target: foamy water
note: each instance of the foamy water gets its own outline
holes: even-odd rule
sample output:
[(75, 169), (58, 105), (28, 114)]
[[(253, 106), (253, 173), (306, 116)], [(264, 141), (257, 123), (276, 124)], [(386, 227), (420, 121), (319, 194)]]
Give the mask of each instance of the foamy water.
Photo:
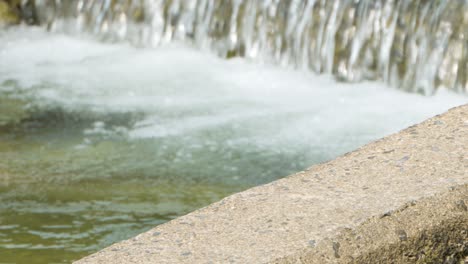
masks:
[[(26, 29), (2, 33), (0, 45), (0, 81), (15, 80), (18, 87), (2, 86), (1, 91), (12, 89), (21, 96), (27, 97), (31, 104), (44, 108), (60, 107), (67, 111), (89, 111), (97, 113), (141, 113), (141, 118), (125, 132), (130, 139), (161, 137), (172, 135), (185, 135), (226, 124), (242, 124), (251, 120), (260, 120), (273, 128), (255, 124), (250, 125), (252, 143), (278, 140), (303, 144), (335, 146), (337, 141), (349, 141), (343, 147), (338, 147), (330, 152), (342, 152), (373, 139), (396, 131), (453, 107), (467, 102), (467, 97), (440, 90), (436, 96), (426, 97), (400, 92), (377, 83), (365, 83), (353, 84), (337, 83), (328, 76), (323, 76), (265, 65), (253, 64), (241, 59), (223, 61), (211, 55), (180, 45), (165, 46), (157, 49), (139, 49), (123, 45), (112, 45), (77, 39), (62, 35), (50, 35), (38, 29)], [(262, 132), (262, 136), (256, 135), (255, 131)]]
[[(0, 211), (4, 217), (0, 222), (0, 227), (10, 231), (0, 234), (0, 254), (12, 261), (23, 255), (42, 254), (47, 261), (72, 259), (137, 233), (147, 228), (214, 201), (229, 193), (274, 180), (318, 162), (327, 160), (468, 101), (466, 96), (441, 90), (435, 96), (427, 97), (402, 92), (377, 83), (338, 83), (329, 76), (319, 76), (306, 72), (253, 63), (242, 59), (223, 60), (181, 44), (174, 44), (153, 49), (140, 49), (123, 44), (105, 44), (90, 40), (43, 32), (39, 29), (19, 28), (0, 32), (0, 99), (4, 104), (0, 120), (12, 120), (0, 126), (0, 174), (6, 174), (0, 187)], [(61, 259), (46, 259), (56, 249)], [(18, 221), (22, 218), (38, 219), (34, 222)], [(24, 236), (30, 236), (32, 242), (24, 243)], [(20, 117), (7, 117), (20, 111)], [(59, 214), (60, 220), (50, 219)]]

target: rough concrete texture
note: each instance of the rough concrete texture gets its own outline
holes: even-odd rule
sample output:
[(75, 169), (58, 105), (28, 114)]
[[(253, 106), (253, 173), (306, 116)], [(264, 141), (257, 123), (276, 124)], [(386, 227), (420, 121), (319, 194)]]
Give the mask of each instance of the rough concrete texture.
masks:
[(337, 236), (325, 239), (313, 249), (306, 249), (296, 254), (277, 259), (274, 263), (302, 263), (448, 263), (458, 263), (468, 255), (468, 214), (466, 205), (468, 194), (468, 185), (455, 187), (446, 192), (422, 200), (409, 202), (397, 210), (384, 213), (379, 216), (375, 216), (356, 228), (343, 228)]
[(116, 244), (81, 260), (76, 263), (294, 263), (444, 263), (457, 263), (468, 254), (468, 104), (370, 144), (327, 163), (317, 165), (289, 177), (230, 196), (221, 201), (157, 227), (136, 237)]

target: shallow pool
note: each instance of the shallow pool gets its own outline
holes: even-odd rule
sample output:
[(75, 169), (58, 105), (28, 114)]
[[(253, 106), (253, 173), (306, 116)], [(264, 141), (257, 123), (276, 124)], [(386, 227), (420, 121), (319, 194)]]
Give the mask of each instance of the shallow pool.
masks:
[(320, 162), (325, 161), (453, 107), (468, 102), (467, 96), (441, 91), (435, 96), (427, 97), (405, 93), (377, 83), (344, 84), (335, 82), (332, 78), (275, 66), (255, 64), (242, 59), (222, 60), (211, 55), (177, 43), (155, 49), (139, 49), (123, 44), (104, 44), (88, 39), (48, 33), (36, 28), (17, 28), (0, 32), (0, 262), (37, 263), (65, 263), (218, 200), (232, 193), (277, 179)]

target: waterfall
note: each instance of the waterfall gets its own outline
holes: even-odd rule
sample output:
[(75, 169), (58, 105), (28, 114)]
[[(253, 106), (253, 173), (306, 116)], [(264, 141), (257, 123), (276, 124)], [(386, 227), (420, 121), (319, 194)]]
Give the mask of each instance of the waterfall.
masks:
[(259, 61), (310, 70), (317, 73), (333, 74), (340, 81), (355, 82), (365, 80), (379, 80), (407, 91), (425, 94), (430, 94), (441, 87), (464, 93), (468, 93), (468, 1), (464, 0), (296, 0), (36, 0), (24, 1), (22, 10), (28, 20), (45, 25), (51, 30), (77, 34), (90, 33), (108, 41), (126, 41), (143, 46), (154, 46), (175, 40), (189, 41), (201, 49), (208, 49), (225, 58), (240, 56)]

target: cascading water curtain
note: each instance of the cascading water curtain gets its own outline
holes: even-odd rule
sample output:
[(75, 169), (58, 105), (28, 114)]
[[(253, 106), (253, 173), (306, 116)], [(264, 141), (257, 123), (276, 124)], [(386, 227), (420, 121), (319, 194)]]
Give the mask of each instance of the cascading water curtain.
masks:
[(226, 58), (237, 56), (310, 70), (319, 73), (333, 74), (339, 80), (353, 82), (364, 80), (381, 80), (393, 86), (413, 92), (431, 95), (439, 86), (463, 93), (468, 92), (468, 41), (468, 1), (410, 0), (41, 0), (29, 1), (22, 2), (25, 16), (30, 20), (46, 25), (51, 31), (63, 31), (76, 34), (81, 33), (94, 34), (107, 41), (130, 41), (136, 45), (153, 46), (174, 40), (187, 40), (204, 49), (209, 49)]

